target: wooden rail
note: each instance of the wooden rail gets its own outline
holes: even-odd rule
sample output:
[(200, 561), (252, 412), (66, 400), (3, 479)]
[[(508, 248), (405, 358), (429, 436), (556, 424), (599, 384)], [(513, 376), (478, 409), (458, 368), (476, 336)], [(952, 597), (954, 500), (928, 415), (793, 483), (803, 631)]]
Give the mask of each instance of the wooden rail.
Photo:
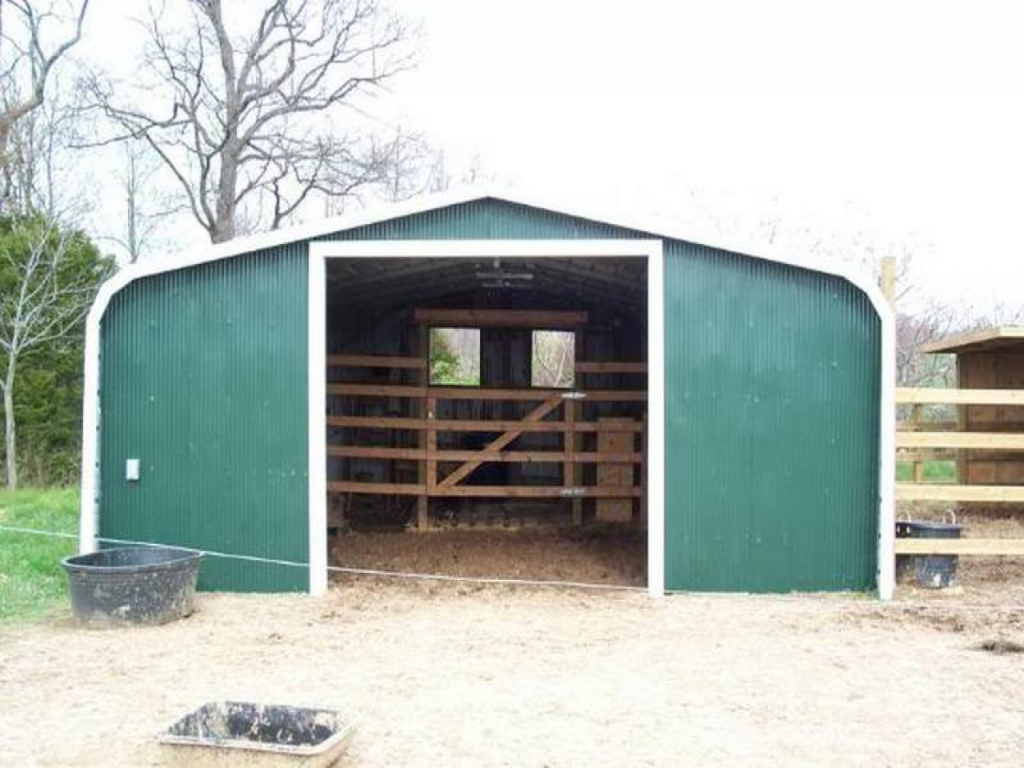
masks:
[(954, 501), (1000, 503), (998, 502), (1024, 503), (1024, 486), (978, 485), (965, 485), (949, 483), (896, 483), (896, 500), (933, 501)]
[(533, 330), (549, 330), (581, 327), (588, 323), (588, 313), (584, 311), (505, 310), (481, 309), (448, 309), (416, 308), (413, 313), (413, 318), (417, 322), (436, 327), (462, 327), (479, 328), (488, 327), (511, 328), (527, 328)]
[(914, 432), (896, 433), (896, 448), (930, 448), (975, 449), (1024, 450), (1024, 434), (961, 432)]
[(956, 555), (979, 556), (1013, 556), (1024, 555), (1024, 539), (935, 539), (913, 538), (896, 538), (895, 543), (895, 553), (909, 555)]
[(591, 362), (577, 361), (574, 366), (575, 373), (609, 373), (646, 374), (648, 370), (646, 363), (640, 362), (607, 362), (595, 361)]
[[(520, 389), (430, 386), (425, 383), (426, 362), (420, 358), (393, 358), (376, 355), (331, 355), (329, 366), (417, 370), (420, 384), (372, 383), (327, 383), (327, 393), (330, 397), (411, 399), (411, 416), (328, 415), (327, 426), (357, 429), (412, 431), (420, 435), (408, 446), (330, 444), (327, 449), (328, 456), (347, 459), (418, 462), (421, 468), (418, 482), (373, 482), (362, 480), (336, 480), (328, 483), (329, 493), (410, 495), (420, 497), (420, 524), (424, 497), (586, 498), (643, 498), (643, 485), (584, 485), (575, 469), (577, 465), (645, 465), (644, 450), (577, 450), (576, 434), (626, 433), (643, 438), (646, 425), (641, 421), (583, 421), (576, 416), (581, 402), (614, 403), (644, 403), (648, 397), (645, 390), (572, 390), (545, 388)], [(481, 465), (489, 463), (549, 463), (562, 465), (562, 482), (557, 485), (474, 485), (466, 482)], [(437, 403), (444, 400), (536, 403), (530, 412), (520, 419), (436, 419)], [(446, 432), (491, 433), (495, 436), (479, 449), (438, 449), (438, 434)], [(562, 433), (563, 450), (508, 450), (514, 441), (525, 433)], [(646, 363), (590, 361), (576, 367), (582, 373), (646, 373)], [(453, 323), (462, 316), (437, 314), (433, 321)], [(575, 322), (580, 318), (566, 316), (547, 318), (560, 323)], [(481, 315), (473, 321), (489, 319)]]
[[(568, 428), (568, 422), (558, 420), (527, 423), (511, 420), (476, 420), (462, 419), (448, 420), (442, 419), (430, 420), (423, 418), (397, 417), (327, 416), (327, 426), (343, 427), (418, 430), (424, 430), (431, 426), (437, 431), (468, 432), (498, 432), (521, 427), (522, 432), (565, 432)], [(611, 425), (599, 422), (577, 422), (572, 427), (575, 432), (642, 432), (645, 427), (640, 423), (627, 425), (623, 424)]]
[(896, 388), (896, 403), (901, 404), (943, 404), (966, 405), (1015, 405), (1024, 406), (1024, 390), (992, 389), (960, 389), (938, 388)]
[(427, 493), (427, 489), (424, 485), (414, 484), (367, 482), (347, 480), (343, 481), (328, 481), (327, 486), (328, 493), (352, 493), (398, 495), (421, 495)]
[(586, 400), (592, 402), (638, 402), (647, 400), (646, 391), (610, 390), (576, 391), (564, 389), (533, 388), (529, 389), (507, 389), (468, 387), (447, 387), (383, 384), (330, 383), (325, 386), (328, 395), (398, 398), (413, 398), (432, 397), (445, 400), (529, 401), (546, 400), (550, 398)]
[(328, 395), (356, 396), (365, 397), (412, 398), (421, 398), (425, 396), (427, 389), (422, 386), (413, 385), (373, 384), (341, 383), (339, 384), (326, 384), (326, 391)]
[(428, 366), (425, 358), (376, 355), (337, 354), (327, 356), (327, 367), (356, 367), (423, 370)]

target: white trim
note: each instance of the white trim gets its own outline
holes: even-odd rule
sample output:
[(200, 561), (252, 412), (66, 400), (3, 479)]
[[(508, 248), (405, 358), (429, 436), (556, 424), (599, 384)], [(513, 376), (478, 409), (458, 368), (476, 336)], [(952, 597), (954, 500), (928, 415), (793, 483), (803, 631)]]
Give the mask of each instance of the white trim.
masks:
[[(109, 300), (100, 301), (98, 296), (87, 317), (84, 352), (83, 391), (82, 416), (83, 432), (81, 468), (80, 518), (79, 525), (79, 554), (88, 554), (96, 551), (99, 521), (98, 516), (99, 459), (98, 455), (100, 402), (98, 385), (100, 356), (99, 322)], [(101, 287), (100, 294), (114, 281), (110, 280)]]
[(895, 424), (896, 413), (895, 392), (896, 381), (895, 364), (895, 312), (877, 285), (870, 284), (865, 287), (858, 286), (868, 296), (880, 318), (881, 329), (880, 394), (879, 479), (878, 514), (877, 587), (880, 600), (892, 600), (895, 584), (895, 555), (894, 550), (895, 528)]
[[(326, 300), (325, 263), (327, 258), (513, 258), (517, 257), (588, 258), (621, 257), (646, 258), (648, 265), (648, 501), (648, 593), (654, 596), (663, 596), (665, 559), (664, 538), (665, 510), (664, 376), (663, 281), (663, 248), (661, 240), (617, 240), (468, 240), (311, 242), (309, 246), (310, 276), (310, 418), (310, 462), (314, 462), (314, 452), (324, 468), (326, 461), (326, 417), (323, 404), (325, 361), (322, 356), (326, 347), (325, 312), (314, 314), (313, 305), (322, 306)], [(313, 469), (310, 465), (310, 504), (309, 515), (311, 543), (314, 529), (318, 525), (326, 532), (326, 483), (322, 492), (313, 490)], [(314, 342), (321, 351), (317, 361), (313, 357)], [(322, 578), (326, 584), (326, 565), (324, 561)], [(315, 577), (311, 571), (310, 585)]]
[[(109, 302), (117, 291), (139, 278), (193, 266), (298, 241), (309, 240), (329, 234), (489, 197), (542, 209), (695, 244), (705, 243), (755, 258), (841, 277), (868, 296), (880, 319), (882, 333), (879, 492), (878, 588), (881, 599), (890, 599), (893, 590), (895, 381), (894, 377), (894, 321), (892, 311), (875, 284), (841, 265), (828, 265), (792, 257), (762, 243), (727, 242), (719, 233), (709, 238), (680, 231), (674, 224), (625, 216), (616, 211), (600, 211), (533, 195), (525, 196), (504, 190), (469, 187), (414, 199), (316, 223), (237, 239), (225, 244), (198, 249), (185, 256), (163, 260), (148, 260), (124, 267), (101, 287), (87, 318), (86, 330), (83, 414), (82, 483), (80, 530), (82, 552), (93, 551), (98, 530), (98, 482), (100, 324)], [(311, 255), (318, 244), (310, 243)]]
[[(326, 592), (328, 583), (327, 523), (326, 432), (325, 408), (326, 394), (326, 281), (325, 259), (315, 258), (311, 254), (308, 260), (308, 400), (308, 488), (309, 594), (316, 595)], [(322, 439), (314, 439), (313, 435), (320, 435)]]
[[(662, 241), (656, 241), (648, 259), (648, 444), (647, 488), (648, 532), (648, 591), (653, 596), (664, 596), (665, 580), (666, 471), (665, 440), (666, 429), (664, 319), (664, 258)], [(657, 446), (656, 450), (651, 450), (650, 446)]]

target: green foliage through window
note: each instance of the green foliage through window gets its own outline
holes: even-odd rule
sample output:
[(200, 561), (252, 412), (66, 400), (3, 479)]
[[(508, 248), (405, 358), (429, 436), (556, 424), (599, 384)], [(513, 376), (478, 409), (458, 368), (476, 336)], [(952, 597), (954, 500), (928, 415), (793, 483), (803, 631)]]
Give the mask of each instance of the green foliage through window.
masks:
[(430, 383), (436, 385), (461, 386), (480, 386), (480, 333), (479, 329), (457, 328), (432, 328), (430, 332)]

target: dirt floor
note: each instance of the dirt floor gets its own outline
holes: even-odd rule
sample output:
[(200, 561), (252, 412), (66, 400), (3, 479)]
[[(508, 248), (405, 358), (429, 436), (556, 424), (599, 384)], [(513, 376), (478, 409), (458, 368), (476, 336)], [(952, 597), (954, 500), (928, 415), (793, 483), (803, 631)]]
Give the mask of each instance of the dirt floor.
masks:
[[(679, 595), (655, 601), (642, 592), (494, 586), (341, 576), (324, 597), (201, 595), (196, 615), (165, 627), (98, 630), (78, 628), (65, 611), (42, 624), (0, 627), (0, 765), (164, 765), (172, 756), (156, 743), (156, 734), (204, 702), (227, 699), (336, 708), (358, 713), (361, 722), (342, 765), (479, 765), (884, 764), (1024, 765), (1024, 564), (1021, 559), (961, 558), (959, 586), (941, 592), (901, 585), (892, 604), (856, 595), (737, 596)], [(359, 567), (466, 575), (574, 580), (634, 585), (643, 583), (644, 537), (608, 531), (570, 536), (539, 532), (448, 532), (425, 534), (351, 534), (333, 539), (332, 560)], [(967, 535), (1024, 537), (1024, 523), (1009, 519), (968, 520)]]
[(164, 627), (105, 630), (78, 629), (63, 615), (43, 624), (0, 630), (0, 763), (12, 765), (162, 765), (169, 758), (154, 736), (181, 716), (208, 700), (231, 699), (349, 709), (362, 717), (343, 765), (565, 765), (798, 764), (1021, 765), (1024, 761), (1024, 654), (1012, 650), (1024, 640), (1024, 606), (974, 604), (966, 594), (924, 599), (912, 594), (890, 605), (855, 596), (675, 596), (655, 601), (642, 593), (402, 582), (360, 578), (335, 585), (325, 597), (202, 595), (195, 616)]
[(490, 531), (439, 531), (422, 534), (411, 532), (351, 532), (330, 538), (331, 564), (346, 567), (445, 575), (550, 580), (641, 586), (646, 585), (646, 536), (639, 532), (612, 528), (561, 532), (552, 530)]

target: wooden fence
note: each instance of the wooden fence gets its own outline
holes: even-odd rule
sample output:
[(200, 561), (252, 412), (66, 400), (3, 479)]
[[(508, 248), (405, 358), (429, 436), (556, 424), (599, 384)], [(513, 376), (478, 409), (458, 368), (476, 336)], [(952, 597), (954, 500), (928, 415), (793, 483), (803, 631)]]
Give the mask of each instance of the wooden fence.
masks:
[[(646, 421), (614, 419), (580, 420), (581, 403), (645, 403), (648, 394), (643, 390), (575, 390), (532, 388), (524, 389), (429, 386), (426, 358), (367, 355), (330, 355), (328, 367), (405, 369), (419, 380), (410, 384), (327, 383), (327, 397), (391, 399), (403, 401), (402, 413), (416, 415), (328, 415), (327, 427), (360, 428), (386, 431), (388, 445), (367, 445), (332, 442), (327, 448), (328, 457), (416, 462), (415, 482), (383, 482), (347, 479), (328, 480), (328, 493), (406, 495), (422, 499), (417, 526), (427, 526), (425, 499), (431, 497), (563, 498), (641, 499), (645, 498), (644, 484), (601, 484), (601, 473), (596, 473), (597, 483), (585, 484), (577, 467), (588, 464), (640, 466), (639, 477), (645, 478)], [(483, 464), (488, 463), (552, 463), (562, 466), (560, 485), (483, 485), (464, 482)], [(536, 403), (525, 415), (517, 419), (438, 419), (438, 402), (459, 400)], [(578, 450), (580, 436), (587, 434), (629, 434), (626, 443), (634, 449), (624, 451)], [(507, 450), (510, 445), (525, 433), (558, 433), (562, 435), (561, 450)], [(646, 364), (630, 362), (576, 362), (576, 374), (646, 373)], [(495, 435), (480, 449), (439, 449), (439, 435), (471, 432)], [(413, 440), (395, 438), (395, 432), (413, 433)], [(442, 475), (441, 465), (456, 467)], [(578, 505), (574, 503), (574, 519), (579, 517)]]
[[(1024, 434), (1017, 432), (970, 432), (957, 430), (959, 420), (929, 421), (925, 409), (929, 405), (976, 406), (1024, 406), (1024, 390), (984, 389), (900, 388), (896, 389), (896, 406), (909, 406), (909, 417), (898, 424), (895, 439), (898, 460), (911, 462), (913, 469), (913, 481), (896, 483), (896, 501), (901, 502), (956, 502), (992, 504), (1009, 503), (1024, 504), (1024, 486), (964, 484), (959, 477), (952, 482), (925, 482), (923, 469), (925, 461), (935, 459), (960, 460), (967, 451), (1024, 451)], [(896, 539), (895, 546), (896, 554), (1024, 555), (1024, 539), (967, 539), (958, 540), (942, 539)]]

